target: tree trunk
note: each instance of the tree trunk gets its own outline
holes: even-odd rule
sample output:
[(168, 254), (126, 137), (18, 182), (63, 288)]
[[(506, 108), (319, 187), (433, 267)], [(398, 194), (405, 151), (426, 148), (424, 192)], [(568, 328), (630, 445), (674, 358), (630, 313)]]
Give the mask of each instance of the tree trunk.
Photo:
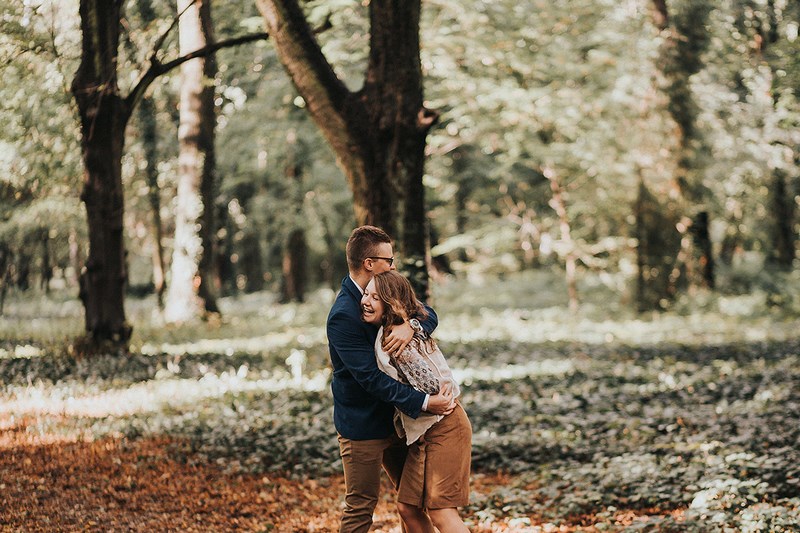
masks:
[[(171, 275), (164, 318), (168, 322), (181, 322), (203, 316), (207, 313), (219, 313), (213, 281), (214, 209), (215, 171), (214, 136), (215, 115), (213, 86), (211, 82), (216, 74), (213, 56), (188, 61), (181, 66), (182, 79), (180, 105), (179, 144), (180, 148), (174, 247)], [(209, 0), (179, 0), (178, 12), (184, 12), (179, 23), (180, 50), (182, 56), (213, 43)]]
[(697, 246), (699, 259), (696, 261), (700, 269), (700, 274), (704, 286), (711, 289), (715, 289), (715, 266), (709, 230), (709, 215), (707, 211), (700, 211), (693, 220), (691, 228), (694, 245)]
[(155, 107), (151, 98), (143, 98), (140, 102), (138, 114), (141, 130), (141, 136), (146, 166), (145, 170), (149, 204), (152, 217), (152, 231), (153, 247), (152, 258), (154, 287), (159, 308), (164, 309), (164, 294), (166, 289), (165, 264), (165, 258), (163, 242), (163, 223), (161, 217), (161, 193), (158, 181), (158, 159), (156, 117)]
[(42, 254), (41, 277), (41, 287), (46, 294), (49, 294), (50, 282), (52, 278), (52, 269), (49, 245), (49, 234), (48, 230), (42, 230)]
[(423, 107), (422, 79), (419, 55), (419, 31), (420, 1), (393, 2), (375, 1), (369, 3), (370, 21), (370, 52), (364, 87), (357, 93), (351, 93), (336, 75), (324, 56), (296, 0), (256, 0), (280, 59), (297, 89), (307, 103), (308, 110), (333, 150), (353, 192), (354, 210), (357, 224), (373, 224), (381, 227), (397, 239), (401, 267), (409, 274), (419, 295), (424, 298), (428, 290), (426, 255), (427, 245), (423, 177), (426, 135), (438, 116)]
[(794, 197), (787, 182), (786, 174), (782, 171), (776, 169), (771, 193), (773, 220), (771, 227), (771, 250), (769, 255), (770, 263), (784, 270), (791, 270), (795, 257), (795, 241), (794, 222), (795, 218), (794, 207)]
[[(234, 252), (233, 239), (236, 229), (230, 221), (228, 214), (228, 206), (226, 201), (224, 204), (215, 206), (216, 214), (216, 225), (221, 229), (217, 233), (215, 248), (215, 273), (217, 281), (216, 283), (222, 295), (232, 295), (237, 292), (236, 277), (235, 269), (231, 259)], [(260, 248), (259, 250), (259, 261), (260, 259)]]
[[(163, 223), (161, 217), (161, 194), (158, 182), (158, 143), (156, 113), (156, 109), (152, 98), (143, 96), (139, 104), (138, 115), (141, 131), (141, 138), (146, 166), (145, 174), (148, 191), (148, 200), (152, 216), (152, 236), (154, 245), (152, 254), (153, 276), (153, 282), (159, 308), (163, 310), (164, 306), (164, 295), (166, 287), (166, 267), (163, 240)], [(146, 25), (151, 23), (157, 18), (150, 0), (140, 0), (137, 5), (142, 20)], [(131, 49), (133, 43), (128, 39)], [(131, 50), (134, 55), (136, 50)]]
[(336, 242), (331, 222), (326, 218), (321, 210), (317, 212), (317, 217), (322, 228), (322, 233), (326, 251), (325, 258), (321, 264), (321, 268), (326, 285), (333, 290), (337, 290), (340, 283), (343, 272), (339, 272), (338, 267), (337, 260), (340, 255), (340, 243)]
[(304, 302), (307, 282), (307, 257), (308, 253), (304, 227), (303, 207), (305, 193), (303, 184), (304, 168), (304, 152), (302, 143), (298, 140), (296, 131), (292, 129), (287, 132), (287, 163), (285, 167), (285, 174), (288, 184), (288, 208), (294, 212), (291, 221), (292, 227), (287, 238), (283, 249), (282, 268), (282, 301), (287, 302), (291, 301)]
[(664, 42), (658, 64), (663, 78), (663, 90), (668, 99), (667, 109), (676, 126), (677, 162), (673, 183), (680, 196), (680, 211), (684, 213), (685, 223), (679, 224), (679, 231), (688, 237), (683, 239), (679, 257), (687, 263), (680, 270), (694, 274), (687, 280), (690, 285), (711, 288), (715, 286), (714, 260), (711, 254), (711, 243), (709, 233), (709, 214), (704, 205), (705, 188), (702, 183), (701, 169), (697, 168), (698, 161), (697, 153), (703, 143), (696, 124), (698, 109), (691, 90), (690, 78), (702, 68), (701, 54), (710, 40), (705, 25), (712, 8), (709, 2), (688, 2), (683, 11), (671, 9), (665, 0), (652, 0), (654, 23), (664, 36)]
[(259, 291), (264, 289), (264, 268), (262, 256), (261, 237), (260, 233), (256, 228), (248, 227), (243, 230), (243, 235), (238, 244), (239, 251), (237, 264), (239, 273), (244, 276), (244, 284), (243, 288), (244, 292), (249, 293)]
[(282, 302), (288, 302), (293, 301), (302, 302), (305, 300), (305, 296), (307, 281), (307, 273), (308, 267), (307, 262), (308, 248), (305, 235), (305, 231), (301, 226), (291, 231), (287, 240), (284, 250), (282, 265), (283, 276), (282, 293)]
[(579, 302), (577, 288), (577, 264), (578, 252), (575, 244), (571, 236), (571, 229), (562, 188), (555, 174), (546, 170), (545, 174), (549, 180), (552, 194), (549, 204), (557, 214), (559, 219), (560, 238), (566, 246), (567, 250), (565, 258), (565, 272), (569, 305), (570, 312), (577, 313), (579, 306)]
[(673, 298), (676, 291), (674, 273), (681, 244), (681, 236), (676, 229), (677, 218), (668, 207), (661, 205), (656, 198), (647, 188), (643, 179), (640, 179), (639, 188), (635, 209), (635, 225), (634, 236), (637, 242), (636, 254), (637, 260), (636, 298), (638, 311), (642, 312), (665, 309)]
[(8, 286), (11, 280), (11, 267), (12, 259), (10, 250), (0, 242), (0, 316), (3, 316), (4, 306)]
[(16, 256), (16, 266), (14, 269), (14, 285), (21, 291), (27, 291), (30, 287), (30, 281), (31, 269), (30, 267), (32, 258), (24, 252), (20, 250)]
[(73, 80), (72, 89), (79, 110), (82, 137), (81, 141), (84, 166), (84, 184), (81, 198), (86, 208), (89, 233), (89, 255), (81, 275), (81, 296), (85, 309), (86, 334), (94, 344), (109, 341), (115, 345), (125, 347), (132, 331), (126, 320), (123, 302), (127, 274), (123, 236), (123, 215), (124, 201), (121, 177), (121, 162), (128, 111), (126, 103), (119, 95), (117, 84), (117, 51), (119, 42), (120, 0), (82, 0), (80, 4), (82, 39), (81, 62)]

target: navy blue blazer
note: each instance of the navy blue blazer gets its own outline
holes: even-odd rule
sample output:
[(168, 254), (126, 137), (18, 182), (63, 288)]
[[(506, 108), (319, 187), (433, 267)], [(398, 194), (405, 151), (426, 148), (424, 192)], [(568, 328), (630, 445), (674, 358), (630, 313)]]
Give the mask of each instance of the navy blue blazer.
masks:
[[(331, 387), (334, 401), (334, 422), (337, 432), (343, 437), (354, 440), (365, 440), (386, 438), (394, 432), (393, 416), (395, 406), (414, 419), (420, 414), (425, 394), (393, 379), (378, 368), (374, 348), (378, 327), (362, 322), (360, 305), (361, 293), (348, 275), (345, 279), (327, 318), (327, 333), (333, 374)], [(426, 307), (430, 316), (422, 322), (423, 328), (430, 334), (438, 324), (438, 319), (432, 309)]]

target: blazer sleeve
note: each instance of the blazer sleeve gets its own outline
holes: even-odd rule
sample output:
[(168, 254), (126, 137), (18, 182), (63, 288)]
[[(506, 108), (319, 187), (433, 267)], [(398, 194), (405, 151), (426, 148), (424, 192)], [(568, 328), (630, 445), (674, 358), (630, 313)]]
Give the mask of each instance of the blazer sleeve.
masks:
[(338, 354), (343, 364), (360, 386), (376, 399), (392, 404), (412, 418), (417, 418), (421, 412), (422, 406), (426, 395), (390, 377), (378, 368), (374, 348), (370, 343), (366, 342), (360, 328), (354, 328), (352, 323), (343, 313), (331, 317), (327, 326), (328, 339)]
[(430, 336), (438, 325), (438, 317), (435, 312), (431, 307), (424, 303), (423, 304), (428, 315), (426, 319), (420, 320), (420, 324), (425, 332)]

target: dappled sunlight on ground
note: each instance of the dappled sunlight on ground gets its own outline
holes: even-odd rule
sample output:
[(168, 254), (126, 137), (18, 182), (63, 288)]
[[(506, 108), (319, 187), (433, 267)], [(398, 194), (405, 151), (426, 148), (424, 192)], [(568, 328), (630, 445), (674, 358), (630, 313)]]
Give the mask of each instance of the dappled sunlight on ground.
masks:
[(199, 379), (180, 379), (160, 378), (109, 390), (79, 393), (57, 387), (31, 386), (17, 392), (16, 397), (0, 403), (0, 415), (28, 416), (38, 414), (48, 414), (75, 417), (103, 418), (109, 416), (125, 416), (139, 413), (160, 412), (166, 409), (182, 408), (210, 399), (217, 399), (231, 393), (254, 392), (305, 391), (320, 391), (327, 387), (330, 371), (324, 369), (298, 379), (289, 372), (281, 370), (274, 372), (272, 376), (264, 377), (266, 370), (254, 378), (248, 378), (248, 371), (245, 367), (218, 375), (209, 372)]
[(563, 308), (541, 309), (537, 310), (519, 309), (498, 310), (483, 308), (478, 313), (446, 314), (440, 315), (440, 325), (435, 334), (438, 339), (455, 343), (495, 340), (506, 340), (528, 343), (573, 342), (592, 344), (616, 343), (649, 345), (664, 342), (678, 342), (692, 344), (782, 340), (794, 338), (800, 325), (800, 320), (775, 320), (768, 318), (749, 318), (745, 320), (715, 313), (696, 313), (689, 316), (667, 315), (656, 315), (647, 320), (632, 318), (594, 320), (582, 314), (572, 315)]
[(509, 364), (496, 366), (486, 365), (477, 365), (473, 367), (453, 369), (453, 376), (459, 383), (468, 384), (477, 381), (494, 382), (512, 380), (525, 377), (549, 375), (561, 375), (569, 373), (574, 370), (574, 365), (570, 359), (557, 360), (553, 359), (546, 359), (519, 364)]
[(179, 343), (162, 343), (158, 344), (146, 343), (142, 345), (139, 351), (145, 355), (159, 355), (163, 354), (176, 355), (192, 355), (212, 353), (231, 355), (235, 353), (254, 354), (260, 354), (285, 348), (290, 345), (309, 346), (327, 343), (324, 327), (315, 328), (306, 326), (301, 328), (288, 328), (282, 331), (256, 337), (240, 337), (217, 339), (200, 339), (189, 342)]

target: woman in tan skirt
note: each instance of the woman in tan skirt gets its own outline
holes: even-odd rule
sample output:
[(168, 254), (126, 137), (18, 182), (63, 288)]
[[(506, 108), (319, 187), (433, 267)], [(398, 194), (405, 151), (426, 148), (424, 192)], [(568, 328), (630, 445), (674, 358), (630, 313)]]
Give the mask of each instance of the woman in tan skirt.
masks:
[[(453, 411), (443, 416), (423, 413), (415, 420), (398, 410), (395, 414), (395, 424), (399, 435), (405, 438), (409, 448), (398, 490), (398, 509), (410, 532), (431, 533), (430, 524), (415, 521), (419, 515), (414, 508), (424, 508), (434, 525), (441, 533), (468, 532), (456, 508), (468, 505), (472, 430), (469, 419), (458, 400)], [(451, 388), (454, 399), (460, 395), (460, 390), (444, 357), (433, 339), (425, 334), (415, 317), (424, 316), (425, 310), (416, 297), (408, 280), (395, 270), (375, 275), (366, 288), (362, 300), (362, 318), (366, 322), (381, 326), (376, 342), (376, 356), (379, 368), (388, 375), (429, 395), (434, 395), (444, 388)], [(382, 348), (382, 339), (393, 327), (407, 321), (416, 332), (411, 342), (401, 353), (389, 356)]]

